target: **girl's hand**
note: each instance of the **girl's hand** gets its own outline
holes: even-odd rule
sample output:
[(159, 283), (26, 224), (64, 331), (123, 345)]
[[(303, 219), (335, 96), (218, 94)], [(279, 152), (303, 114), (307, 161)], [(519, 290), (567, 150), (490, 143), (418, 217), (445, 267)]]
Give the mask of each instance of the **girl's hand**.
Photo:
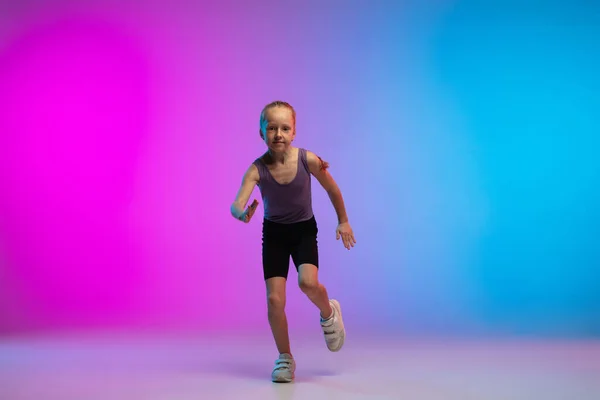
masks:
[(348, 250), (356, 244), (356, 241), (351, 227), (349, 223), (345, 222), (346, 223), (341, 223), (337, 226), (336, 233), (336, 240), (342, 238), (343, 244)]
[(248, 206), (244, 213), (240, 216), (240, 220), (245, 223), (248, 223), (251, 219), (256, 210), (256, 209), (258, 205), (259, 204), (257, 200), (255, 199), (250, 206)]

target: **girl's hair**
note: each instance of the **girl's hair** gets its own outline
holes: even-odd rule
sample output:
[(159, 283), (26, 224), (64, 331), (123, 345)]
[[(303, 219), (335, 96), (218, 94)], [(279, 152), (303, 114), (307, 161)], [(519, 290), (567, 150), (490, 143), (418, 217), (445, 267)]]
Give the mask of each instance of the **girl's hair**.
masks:
[(292, 113), (293, 120), (295, 126), (296, 118), (296, 113), (293, 107), (289, 103), (282, 101), (277, 100), (270, 103), (265, 106), (262, 111), (260, 115), (260, 130), (263, 134), (265, 133), (266, 117), (266, 113), (270, 108), (277, 107), (285, 107), (289, 109)]

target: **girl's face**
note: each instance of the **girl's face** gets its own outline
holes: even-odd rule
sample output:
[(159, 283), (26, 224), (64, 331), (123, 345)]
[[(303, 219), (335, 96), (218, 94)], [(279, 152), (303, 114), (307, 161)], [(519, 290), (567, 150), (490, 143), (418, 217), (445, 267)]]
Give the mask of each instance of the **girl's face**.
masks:
[(265, 121), (261, 132), (261, 137), (265, 142), (270, 150), (277, 152), (285, 151), (291, 144), (295, 136), (294, 121), (292, 111), (286, 107), (272, 107), (265, 112)]

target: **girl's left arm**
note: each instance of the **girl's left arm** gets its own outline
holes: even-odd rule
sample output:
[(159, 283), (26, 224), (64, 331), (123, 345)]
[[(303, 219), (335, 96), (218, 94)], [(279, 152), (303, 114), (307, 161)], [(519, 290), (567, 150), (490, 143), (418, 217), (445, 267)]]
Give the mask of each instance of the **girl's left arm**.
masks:
[(327, 193), (335, 209), (338, 219), (338, 223), (341, 224), (348, 223), (348, 218), (343, 199), (342, 194), (337, 184), (331, 175), (328, 170), (329, 164), (312, 152), (307, 151), (307, 159), (310, 172), (318, 181), (323, 188)]

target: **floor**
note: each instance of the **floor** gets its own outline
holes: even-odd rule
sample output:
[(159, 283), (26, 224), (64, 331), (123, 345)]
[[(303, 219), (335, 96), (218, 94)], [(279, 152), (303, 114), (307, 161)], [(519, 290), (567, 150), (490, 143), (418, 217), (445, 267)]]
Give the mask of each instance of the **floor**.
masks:
[(569, 341), (512, 341), (404, 340), (361, 338), (350, 338), (340, 353), (329, 353), (320, 338), (296, 342), (293, 351), (298, 366), (295, 383), (275, 384), (270, 382), (270, 372), (276, 355), (269, 339), (242, 335), (235, 337), (214, 335), (210, 337), (124, 337), (120, 336), (23, 338), (0, 339), (0, 400), (142, 400), (234, 399), (238, 400), (301, 399), (315, 400), (394, 399), (429, 400), (433, 399), (538, 400), (546, 399), (585, 400), (600, 399), (600, 342)]

